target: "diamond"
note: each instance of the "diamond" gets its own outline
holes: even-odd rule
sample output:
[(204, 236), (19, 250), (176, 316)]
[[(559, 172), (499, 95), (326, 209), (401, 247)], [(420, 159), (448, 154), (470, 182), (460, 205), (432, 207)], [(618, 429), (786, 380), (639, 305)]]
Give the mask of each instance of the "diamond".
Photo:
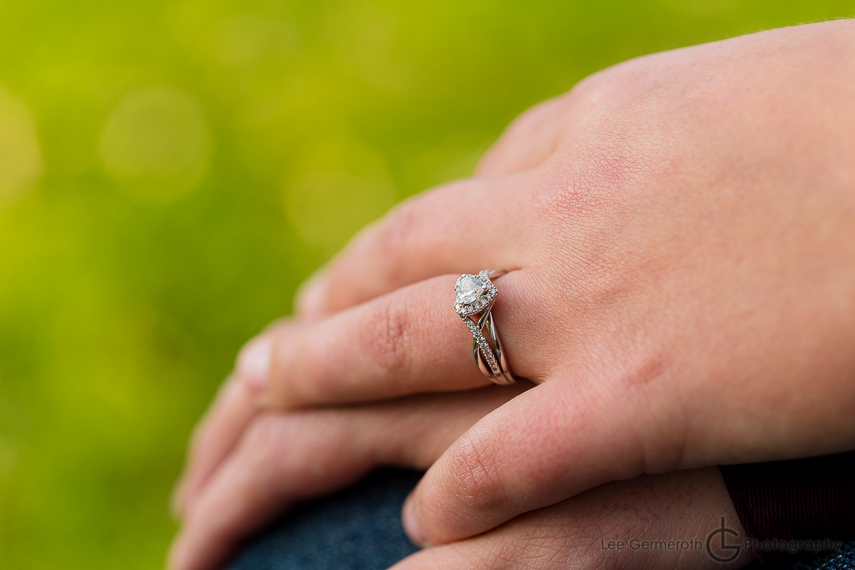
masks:
[(459, 286), (458, 299), (462, 304), (473, 304), (485, 293), (485, 288), (479, 277), (472, 275), (464, 275), (458, 282)]
[(460, 276), (455, 284), (455, 289), (456, 295), (454, 305), (455, 311), (462, 317), (475, 314), (489, 307), (497, 294), (497, 290), (490, 280), (488, 276), (483, 273), (479, 275), (465, 274)]

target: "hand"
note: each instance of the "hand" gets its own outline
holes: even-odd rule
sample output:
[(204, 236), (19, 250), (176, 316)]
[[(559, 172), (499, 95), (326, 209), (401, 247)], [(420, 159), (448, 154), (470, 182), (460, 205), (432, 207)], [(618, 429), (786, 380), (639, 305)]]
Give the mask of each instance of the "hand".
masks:
[[(753, 557), (753, 552), (744, 548), (744, 533), (717, 468), (653, 476), (646, 476), (602, 486), (552, 506), (523, 515), (485, 534), (448, 545), (425, 549), (396, 564), (391, 570), (525, 570), (567, 568), (582, 570), (701, 570), (710, 569), (723, 570), (744, 567)], [(723, 537), (714, 531), (721, 528), (722, 521), (732, 532)], [(670, 541), (683, 544), (679, 547), (672, 543), (671, 549), (661, 543)]]
[(289, 408), (389, 398), (413, 393), (471, 388), (485, 383), (472, 362), (469, 333), (451, 309), (453, 275), (491, 267), (513, 270), (501, 279), (494, 313), (513, 372), (541, 384), (486, 416), (457, 440), (428, 472), (409, 503), (406, 523), (417, 542), (443, 544), (488, 531), (526, 512), (549, 506), (609, 481), (723, 463), (774, 460), (855, 449), (855, 350), (855, 44), (855, 23), (843, 21), (784, 29), (641, 58), (597, 74), (566, 95), (536, 108), (517, 122), (485, 159), (477, 176), (410, 200), (360, 236), (302, 293), (303, 314), (318, 319), (298, 329), (272, 330), (248, 346), (241, 356), (239, 374), (261, 406)]
[(462, 433), (484, 415), (525, 390), (527, 386), (492, 387), (455, 394), (417, 396), (389, 402), (335, 409), (310, 410), (287, 413), (251, 413), (243, 386), (232, 381), (226, 383), (210, 413), (197, 432), (186, 476), (177, 497), (176, 507), (183, 517), (182, 531), (172, 547), (169, 566), (176, 570), (207, 570), (217, 568), (245, 538), (297, 502), (344, 487), (380, 465), (395, 465), (426, 469)]

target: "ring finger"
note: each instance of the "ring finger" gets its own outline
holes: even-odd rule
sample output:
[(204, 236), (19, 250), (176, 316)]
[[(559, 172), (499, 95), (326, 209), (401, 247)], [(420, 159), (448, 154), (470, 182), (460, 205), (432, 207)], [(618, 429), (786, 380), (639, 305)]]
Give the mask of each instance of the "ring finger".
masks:
[[(286, 323), (257, 338), (245, 348), (238, 360), (238, 375), (260, 404), (267, 407), (284, 408), (370, 401), (426, 392), (462, 390), (490, 384), (473, 361), (472, 334), (452, 308), (454, 276), (443, 276), (405, 287), (317, 322)], [(504, 275), (497, 284), (499, 291), (493, 310), (497, 326), (504, 338), (505, 351), (514, 374), (536, 381), (543, 379), (544, 367), (538, 350), (537, 325), (531, 321), (536, 301), (530, 293), (538, 291), (532, 271), (522, 270)]]

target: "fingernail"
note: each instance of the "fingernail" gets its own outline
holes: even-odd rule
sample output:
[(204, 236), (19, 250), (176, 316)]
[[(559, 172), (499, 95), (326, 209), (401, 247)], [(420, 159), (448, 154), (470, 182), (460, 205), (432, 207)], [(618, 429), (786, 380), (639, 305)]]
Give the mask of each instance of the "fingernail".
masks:
[(326, 294), (327, 288), (326, 281), (316, 272), (299, 288), (296, 300), (296, 306), (298, 315), (312, 319), (322, 317), (326, 311)]
[(238, 371), (241, 379), (247, 387), (256, 392), (260, 392), (267, 389), (271, 364), (272, 350), (272, 344), (269, 338), (260, 338), (249, 343), (242, 351), (238, 359)]
[(426, 547), (431, 546), (418, 521), (412, 503), (411, 497), (408, 497), (404, 503), (402, 519), (405, 532), (413, 543), (421, 547)]

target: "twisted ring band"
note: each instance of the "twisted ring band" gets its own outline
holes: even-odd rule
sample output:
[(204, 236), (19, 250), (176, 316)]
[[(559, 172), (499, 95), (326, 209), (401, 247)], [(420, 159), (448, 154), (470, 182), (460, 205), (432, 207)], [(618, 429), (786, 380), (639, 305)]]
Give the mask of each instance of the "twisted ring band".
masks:
[(473, 334), (473, 353), (477, 364), (482, 373), (495, 383), (501, 385), (513, 384), (515, 379), (510, 370), (502, 343), (492, 315), (491, 310), (498, 294), (498, 290), (491, 280), (505, 274), (494, 270), (483, 270), (478, 275), (464, 274), (458, 278), (454, 286), (456, 295), (454, 309)]

